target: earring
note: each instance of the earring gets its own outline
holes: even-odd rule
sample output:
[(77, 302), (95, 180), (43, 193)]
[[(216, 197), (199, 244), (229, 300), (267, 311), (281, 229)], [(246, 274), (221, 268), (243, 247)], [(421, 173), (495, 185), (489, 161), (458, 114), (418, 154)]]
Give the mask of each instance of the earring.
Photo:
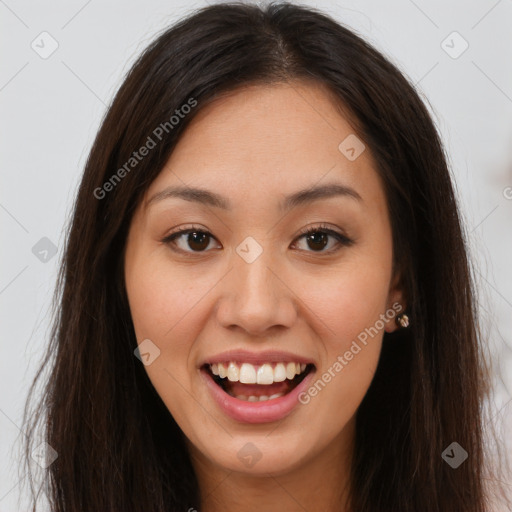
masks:
[(396, 320), (396, 323), (399, 327), (406, 328), (409, 326), (409, 317), (404, 313), (397, 315), (395, 322)]

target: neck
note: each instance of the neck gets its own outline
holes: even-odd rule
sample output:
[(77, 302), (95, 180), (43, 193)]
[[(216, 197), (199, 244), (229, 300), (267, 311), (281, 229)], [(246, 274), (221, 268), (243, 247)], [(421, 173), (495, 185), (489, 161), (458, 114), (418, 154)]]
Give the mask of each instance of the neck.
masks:
[[(350, 512), (347, 503), (349, 487), (351, 450), (346, 448), (353, 445), (353, 424), (349, 424), (339, 436), (312, 458), (285, 472), (255, 475), (222, 468), (214, 464), (189, 445), (192, 461), (198, 480), (201, 498), (200, 512), (259, 512), (263, 510), (267, 512), (305, 512)], [(347, 444), (347, 436), (352, 441)]]

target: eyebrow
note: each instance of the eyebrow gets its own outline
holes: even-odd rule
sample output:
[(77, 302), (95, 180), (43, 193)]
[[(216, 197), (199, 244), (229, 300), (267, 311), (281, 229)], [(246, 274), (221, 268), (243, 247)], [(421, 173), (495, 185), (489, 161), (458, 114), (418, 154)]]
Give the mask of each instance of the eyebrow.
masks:
[[(317, 200), (340, 196), (351, 198), (363, 202), (361, 196), (353, 189), (345, 185), (337, 183), (329, 183), (322, 185), (303, 189), (286, 196), (280, 204), (280, 210), (287, 211), (291, 209)], [(176, 186), (166, 188), (152, 196), (147, 202), (147, 206), (154, 203), (170, 198), (180, 198), (187, 201), (200, 203), (225, 210), (231, 210), (231, 204), (226, 198), (218, 194), (208, 190), (195, 187), (183, 186)]]

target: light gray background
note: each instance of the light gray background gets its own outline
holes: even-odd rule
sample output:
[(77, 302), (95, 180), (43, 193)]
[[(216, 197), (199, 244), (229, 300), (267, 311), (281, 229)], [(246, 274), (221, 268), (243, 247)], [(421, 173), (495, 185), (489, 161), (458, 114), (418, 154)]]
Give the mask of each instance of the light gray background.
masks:
[[(32, 2), (16, 0), (0, 0), (0, 38), (3, 51), (0, 81), (1, 134), (0, 139), (1, 174), (0, 207), (2, 262), (0, 270), (1, 346), (0, 369), (0, 511), (26, 510), (26, 499), (20, 490), (17, 468), (17, 444), (23, 436), (22, 407), (46, 341), (50, 301), (63, 242), (63, 232), (83, 167), (105, 108), (136, 56), (162, 29), (205, 2), (87, 0)], [(386, 1), (304, 2), (322, 9), (366, 37), (416, 83), (426, 97), (444, 139), (458, 189), (470, 243), (478, 268), (477, 276), (486, 337), (493, 354), (496, 373), (494, 385), (495, 419), (505, 418), (509, 434), (512, 430), (512, 227), (512, 0), (453, 1), (400, 0)], [(58, 254), (44, 263), (33, 254), (32, 247), (45, 236), (58, 247)], [(58, 49), (44, 60), (31, 47), (32, 42), (48, 50), (51, 42), (39, 35), (46, 30), (57, 41)], [(455, 59), (444, 50), (459, 53), (464, 42), (449, 34), (456, 30), (470, 47)]]

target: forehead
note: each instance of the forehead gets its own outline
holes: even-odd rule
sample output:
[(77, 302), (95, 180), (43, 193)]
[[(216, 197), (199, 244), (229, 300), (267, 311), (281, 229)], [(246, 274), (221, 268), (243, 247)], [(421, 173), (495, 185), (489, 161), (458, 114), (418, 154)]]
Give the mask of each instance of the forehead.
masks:
[[(186, 128), (167, 163), (146, 194), (146, 200), (164, 187), (171, 185), (203, 186), (226, 195), (235, 195), (243, 200), (261, 200), (309, 186), (339, 179), (348, 187), (361, 189), (361, 195), (383, 194), (370, 151), (356, 134), (354, 127), (325, 88), (317, 83), (294, 82), (271, 85), (253, 85), (232, 91), (203, 107)], [(357, 150), (356, 157), (346, 151), (348, 145)]]

